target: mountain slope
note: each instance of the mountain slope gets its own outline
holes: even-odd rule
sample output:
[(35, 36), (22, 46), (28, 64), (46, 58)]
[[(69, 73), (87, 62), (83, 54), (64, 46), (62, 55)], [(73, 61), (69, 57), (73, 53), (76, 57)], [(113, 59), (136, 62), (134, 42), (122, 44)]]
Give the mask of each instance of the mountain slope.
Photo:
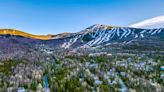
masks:
[(63, 44), (60, 46), (63, 48), (67, 48), (65, 49), (72, 48), (88, 48), (98, 46), (117, 44), (122, 44), (120, 45), (127, 44), (125, 45), (132, 43), (134, 41), (146, 40), (144, 41), (146, 42), (147, 40), (145, 39), (153, 39), (153, 41), (158, 41), (162, 40), (162, 41), (161, 45), (162, 43), (164, 47), (164, 30), (163, 28), (157, 29), (141, 29), (125, 27), (114, 27), (103, 25), (94, 25), (80, 32), (73, 34), (66, 38), (63, 39), (65, 39)]
[[(52, 38), (47, 40), (33, 39), (37, 37), (33, 37), (25, 36), (23, 33), (23, 36), (19, 36), (18, 35), (18, 33), (13, 35), (6, 35), (3, 33), (1, 33), (0, 40), (0, 45), (1, 43), (0, 50), (0, 56), (2, 53), (2, 56), (6, 55), (10, 55), (12, 57), (21, 53), (25, 53), (20, 55), (26, 55), (30, 50), (30, 53), (36, 53), (42, 51), (52, 51), (59, 52), (63, 53), (69, 51), (75, 51), (83, 49), (85, 49), (85, 51), (90, 52), (90, 50), (94, 50), (95, 52), (98, 48), (98, 51), (104, 51), (106, 52), (110, 50), (110, 52), (117, 51), (129, 50), (138, 51), (140, 50), (145, 51), (145, 50), (150, 51), (164, 51), (164, 28), (154, 29), (143, 29), (137, 28), (123, 27), (119, 27), (103, 25), (96, 24), (96, 25), (91, 26), (79, 32), (75, 33), (69, 33), (56, 35), (52, 36)], [(22, 35), (22, 33), (19, 34), (20, 35)], [(5, 33), (8, 34), (10, 33)]]
[(72, 33), (62, 33), (54, 35), (35, 35), (24, 32), (18, 30), (12, 29), (0, 29), (0, 35), (8, 35), (9, 34), (10, 35), (21, 36), (34, 39), (47, 40), (53, 39), (57, 39), (62, 38)]
[(34, 35), (27, 33), (17, 30), (11, 29), (0, 29), (0, 35), (8, 35), (6, 34), (14, 35), (23, 36), (28, 38), (39, 39), (44, 40), (48, 40), (52, 38), (51, 35)]

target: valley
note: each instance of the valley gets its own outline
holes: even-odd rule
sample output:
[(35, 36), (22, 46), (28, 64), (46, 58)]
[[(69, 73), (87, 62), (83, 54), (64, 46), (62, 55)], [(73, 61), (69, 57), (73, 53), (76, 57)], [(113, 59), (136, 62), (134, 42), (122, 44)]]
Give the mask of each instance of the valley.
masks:
[(19, 34), (14, 34), (9, 32), (0, 35), (0, 77), (0, 92), (78, 92), (76, 91), (83, 92), (162, 92), (164, 89), (164, 73), (163, 69), (164, 65), (164, 28), (154, 29), (144, 29), (124, 27), (119, 27), (96, 24), (76, 33), (67, 33), (55, 35), (50, 39), (46, 37), (45, 38), (34, 36), (30, 36)]

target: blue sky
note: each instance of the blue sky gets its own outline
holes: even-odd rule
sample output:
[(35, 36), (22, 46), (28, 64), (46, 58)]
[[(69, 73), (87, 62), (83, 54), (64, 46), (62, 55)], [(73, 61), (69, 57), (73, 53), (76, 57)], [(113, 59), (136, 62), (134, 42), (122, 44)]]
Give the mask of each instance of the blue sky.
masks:
[(12, 28), (21, 30), (34, 34), (55, 34), (65, 32), (75, 32), (80, 31), (94, 24), (104, 24), (118, 26), (127, 26), (140, 21), (150, 18), (162, 15), (164, 15), (164, 0), (0, 0), (0, 28)]

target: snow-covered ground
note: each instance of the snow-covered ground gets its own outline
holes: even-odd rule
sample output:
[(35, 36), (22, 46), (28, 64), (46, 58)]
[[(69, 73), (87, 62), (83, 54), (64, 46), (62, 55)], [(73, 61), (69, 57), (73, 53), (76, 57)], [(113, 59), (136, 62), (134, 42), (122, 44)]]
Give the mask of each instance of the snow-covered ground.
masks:
[[(96, 45), (100, 45), (104, 43), (109, 43), (115, 40), (116, 42), (117, 40), (120, 44), (121, 41), (125, 43), (128, 43), (132, 41), (133, 39), (142, 38), (146, 37), (148, 35), (152, 35), (159, 34), (163, 29), (164, 28), (154, 29), (137, 29), (126, 27), (115, 27), (108, 29), (106, 25), (95, 25), (93, 26), (92, 26), (80, 32), (75, 34), (74, 36), (70, 37), (68, 41), (64, 42), (61, 46), (62, 48), (66, 48), (66, 49), (71, 47), (71, 46), (80, 42), (82, 43), (84, 42), (86, 43), (82, 45), (81, 48), (90, 47)], [(87, 38), (87, 37), (91, 39), (92, 40), (86, 41), (82, 39), (85, 37)], [(133, 27), (140, 27), (138, 26), (142, 24), (141, 22), (141, 24), (137, 24), (132, 26)]]

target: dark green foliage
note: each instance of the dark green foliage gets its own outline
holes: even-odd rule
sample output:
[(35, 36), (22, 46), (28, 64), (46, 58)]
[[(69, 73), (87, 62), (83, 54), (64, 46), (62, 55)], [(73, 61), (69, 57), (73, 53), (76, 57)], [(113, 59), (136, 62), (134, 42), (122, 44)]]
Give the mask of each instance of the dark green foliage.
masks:
[(36, 90), (37, 86), (37, 82), (35, 81), (33, 82), (32, 82), (30, 87), (31, 87), (32, 90)]
[(23, 61), (11, 60), (7, 60), (5, 61), (0, 61), (1, 65), (0, 66), (0, 72), (6, 75), (9, 75), (11, 72), (11, 67), (15, 67), (17, 64), (22, 63), (26, 64), (25, 60), (23, 63)]
[(91, 41), (93, 38), (92, 39), (91, 35), (83, 35), (85, 36), (81, 39), (84, 41)]

